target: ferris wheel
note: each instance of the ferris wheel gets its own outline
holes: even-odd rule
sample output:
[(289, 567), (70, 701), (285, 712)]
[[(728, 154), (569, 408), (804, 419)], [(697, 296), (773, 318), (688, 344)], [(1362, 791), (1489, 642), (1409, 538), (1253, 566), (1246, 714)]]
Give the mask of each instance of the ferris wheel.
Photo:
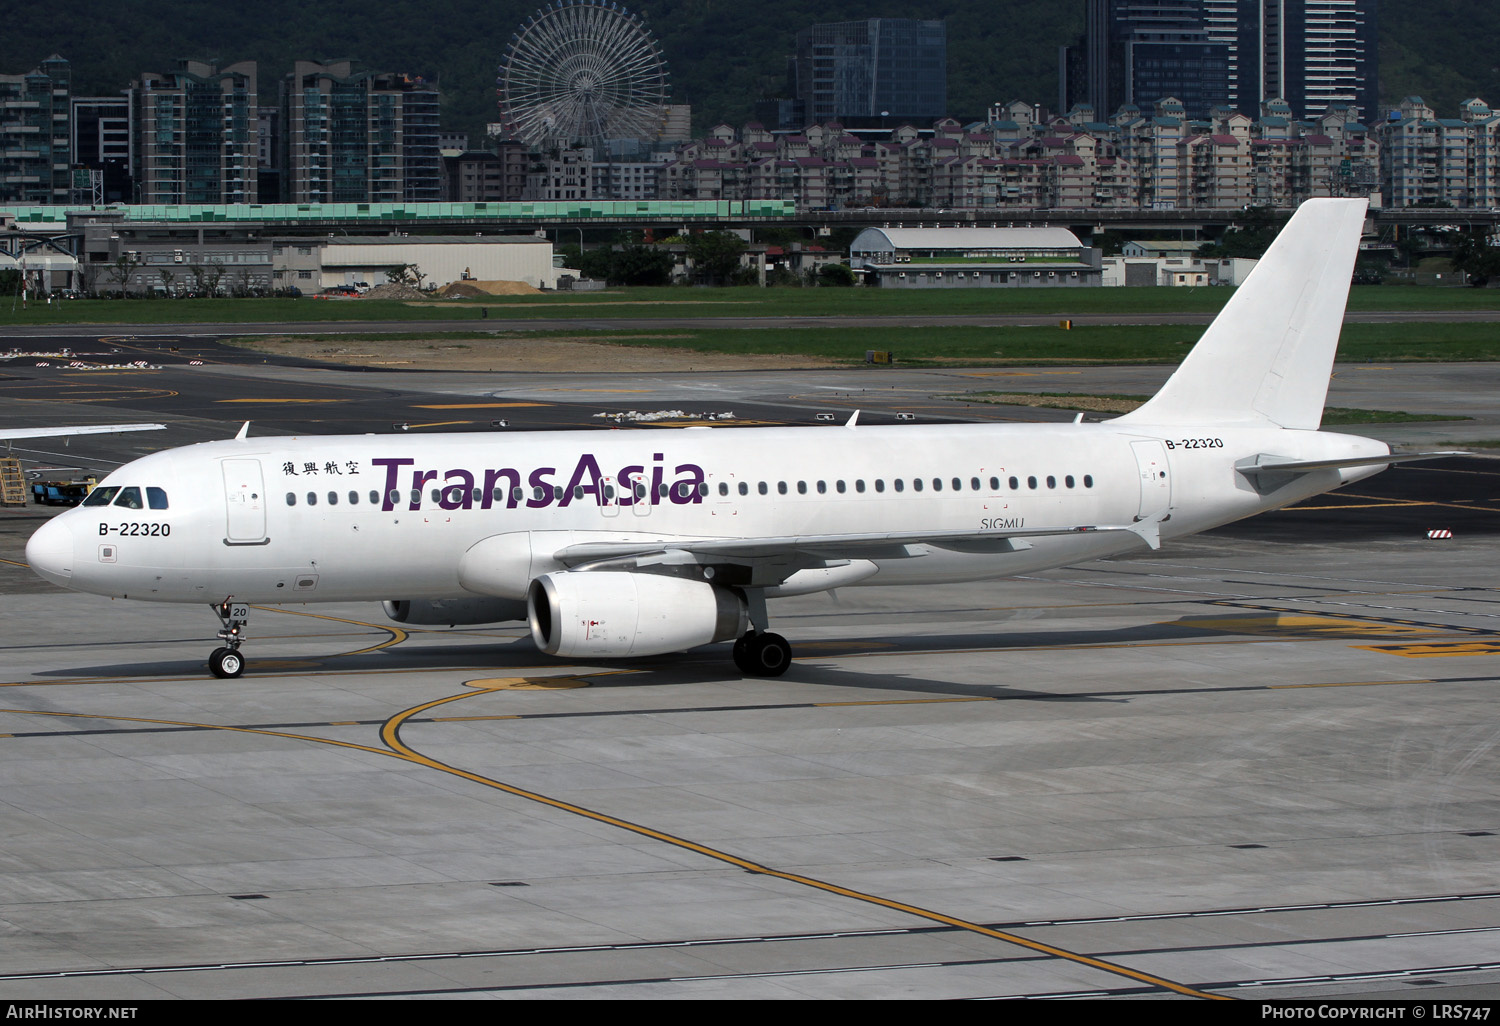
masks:
[(554, 0), (530, 18), (511, 38), (497, 80), (502, 120), (511, 135), (534, 146), (568, 145), (575, 142), (597, 143), (607, 139), (653, 139), (660, 134), (669, 90), (667, 69), (660, 48), (640, 17), (615, 3), (602, 0)]

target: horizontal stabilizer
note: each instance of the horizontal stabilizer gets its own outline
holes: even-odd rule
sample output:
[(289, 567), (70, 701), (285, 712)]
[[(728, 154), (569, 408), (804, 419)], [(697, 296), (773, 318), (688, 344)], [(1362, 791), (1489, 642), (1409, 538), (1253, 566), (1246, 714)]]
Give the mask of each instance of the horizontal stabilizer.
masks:
[(1341, 469), (1473, 455), (1465, 451), (1431, 451), (1428, 452), (1392, 454), (1335, 459), (1294, 461), (1266, 455), (1257, 456), (1250, 460), (1237, 463), (1235, 469), (1242, 474), (1249, 476), (1274, 473), (1285, 474), (1297, 474), (1330, 469)]

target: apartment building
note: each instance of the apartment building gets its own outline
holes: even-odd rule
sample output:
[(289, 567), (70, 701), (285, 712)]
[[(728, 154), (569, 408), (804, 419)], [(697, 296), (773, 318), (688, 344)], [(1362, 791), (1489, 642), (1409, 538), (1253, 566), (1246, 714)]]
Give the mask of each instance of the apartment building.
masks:
[(136, 202), (146, 204), (221, 203), (254, 203), (258, 201), (258, 88), (255, 62), (240, 62), (221, 69), (210, 63), (183, 59), (172, 72), (142, 74), (129, 89), (135, 133), (132, 142)]
[(71, 71), (68, 61), (54, 54), (30, 72), (16, 75), (0, 75), (0, 203), (25, 204), (65, 203), (69, 200), (71, 153), (69, 118)]
[(282, 195), (293, 203), (439, 201), (443, 191), (443, 169), (438, 132), (439, 94), (436, 86), (418, 75), (356, 71), (351, 60), (328, 63), (298, 61), (281, 86), (282, 164), (286, 171)]

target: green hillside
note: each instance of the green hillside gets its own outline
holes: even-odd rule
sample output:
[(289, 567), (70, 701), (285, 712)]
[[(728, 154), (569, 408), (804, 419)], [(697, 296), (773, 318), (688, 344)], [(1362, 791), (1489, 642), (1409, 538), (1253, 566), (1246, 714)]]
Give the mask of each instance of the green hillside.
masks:
[[(543, 3), (538, 0), (473, 2), (392, 0), (360, 5), (314, 5), (288, 0), (225, 5), (217, 0), (130, 0), (110, 6), (84, 0), (54, 0), (47, 4), (18, 5), (10, 11), (0, 42), (0, 73), (23, 73), (55, 51), (73, 62), (76, 94), (118, 94), (141, 71), (167, 69), (176, 57), (258, 60), (264, 101), (274, 99), (277, 81), (295, 58), (356, 57), (371, 69), (436, 74), (444, 94), (445, 126), (477, 133), (494, 117), (496, 65), (513, 30)], [(735, 125), (747, 119), (756, 99), (780, 89), (796, 30), (814, 23), (878, 16), (944, 18), (948, 20), (950, 109), (957, 117), (980, 117), (989, 103), (1018, 98), (1055, 107), (1057, 50), (1082, 32), (1083, 0), (817, 0), (766, 0), (751, 4), (719, 0), (637, 0), (629, 9), (644, 13), (661, 42), (672, 74), (674, 100), (693, 104), (698, 128), (723, 120)], [(1382, 0), (1380, 16), (1383, 95), (1388, 103), (1415, 92), (1450, 117), (1461, 99), (1477, 94), (1500, 106), (1500, 68), (1490, 42), (1500, 28), (1500, 6), (1457, 0)]]

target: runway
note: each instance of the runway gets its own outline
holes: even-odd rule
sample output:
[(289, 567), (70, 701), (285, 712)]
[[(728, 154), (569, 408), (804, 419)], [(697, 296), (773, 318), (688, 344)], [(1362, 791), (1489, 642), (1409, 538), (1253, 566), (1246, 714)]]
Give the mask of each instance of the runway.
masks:
[[(599, 304), (599, 314), (580, 316), (480, 316), (481, 305), (475, 303), (460, 315), (438, 320), (315, 320), (300, 322), (184, 322), (132, 325), (124, 330), (131, 335), (212, 339), (258, 335), (326, 335), (384, 333), (453, 332), (681, 330), (686, 324), (701, 330), (893, 327), (1009, 327), (1054, 326), (1060, 317), (1068, 317), (1076, 325), (1134, 325), (1209, 324), (1214, 312), (1070, 313), (1065, 307), (1058, 312), (1035, 314), (1005, 314), (760, 315), (685, 318), (679, 314), (659, 317), (609, 316), (609, 304)], [(1500, 310), (1427, 310), (1355, 311), (1346, 313), (1345, 323), (1491, 323), (1500, 321)], [(0, 338), (81, 338), (107, 326), (71, 323), (0, 326)]]
[[(785, 678), (747, 681), (731, 669), (726, 646), (602, 666), (543, 660), (518, 626), (427, 630), (386, 622), (373, 604), (255, 609), (245, 679), (214, 681), (202, 669), (216, 623), (205, 609), (116, 602), (58, 591), (24, 571), (23, 541), (46, 511), (0, 512), (0, 813), (0, 987), (12, 998), (292, 997), (698, 998), (1287, 997), (1493, 998), (1500, 990), (1500, 816), (1495, 699), (1500, 599), (1494, 576), (1500, 465), (1471, 458), (1390, 471), (1331, 497), (1135, 556), (1002, 582), (913, 589), (853, 589), (774, 603), (771, 615), (798, 655)], [(301, 367), (194, 367), (183, 358), (119, 401), (31, 401), (64, 385), (44, 367), (0, 382), (0, 421), (165, 417), (171, 436), (80, 437), (58, 455), (100, 470), (143, 449), (232, 433), (246, 397), (338, 398), (341, 412), (268, 401), (255, 414), (267, 431), (384, 430), (432, 397), (479, 393), (512, 402), (521, 427), (592, 425), (619, 397), (587, 391), (602, 381), (354, 374)], [(872, 397), (846, 371), (675, 384), (670, 375), (632, 381), (631, 403), (689, 395), (702, 406), (794, 424), (857, 406), (879, 417), (1063, 418), (1067, 414), (936, 401), (963, 372), (903, 372)], [(1421, 389), (1481, 418), (1450, 431), (1487, 431), (1491, 392), (1443, 390), (1444, 367), (1336, 378), (1335, 385), (1399, 404)], [(1104, 368), (1076, 375), (1089, 388), (1163, 368)]]

